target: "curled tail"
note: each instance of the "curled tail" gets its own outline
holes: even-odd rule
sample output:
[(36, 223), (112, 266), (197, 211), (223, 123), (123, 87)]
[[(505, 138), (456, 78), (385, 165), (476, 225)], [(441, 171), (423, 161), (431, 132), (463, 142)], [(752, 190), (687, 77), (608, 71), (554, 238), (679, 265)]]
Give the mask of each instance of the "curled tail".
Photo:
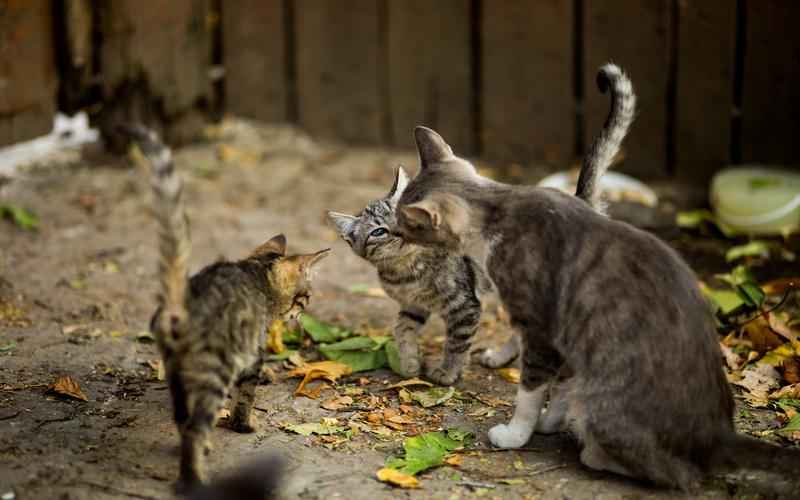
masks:
[(154, 213), (159, 225), (159, 247), (160, 251), (159, 270), (160, 287), (159, 300), (160, 311), (154, 318), (155, 326), (164, 341), (177, 338), (185, 330), (188, 314), (186, 305), (188, 285), (188, 261), (190, 252), (189, 229), (183, 206), (182, 195), (183, 185), (181, 177), (175, 172), (171, 150), (163, 144), (156, 133), (140, 125), (123, 127), (125, 131), (134, 138), (151, 165), (151, 186), (153, 190), (154, 206)]
[(600, 194), (597, 188), (598, 181), (608, 168), (619, 149), (622, 142), (626, 135), (635, 115), (636, 98), (631, 81), (625, 73), (616, 65), (610, 63), (601, 67), (597, 76), (597, 83), (599, 90), (603, 93), (610, 89), (611, 93), (611, 108), (600, 134), (593, 143), (588, 153), (584, 158), (577, 185), (576, 196), (587, 201), (596, 211), (605, 213), (605, 206), (600, 200)]
[(782, 447), (757, 439), (732, 432), (722, 440), (712, 455), (711, 466), (712, 470), (721, 471), (740, 469), (751, 470), (758, 470), (776, 473), (791, 479), (800, 476), (800, 448)]

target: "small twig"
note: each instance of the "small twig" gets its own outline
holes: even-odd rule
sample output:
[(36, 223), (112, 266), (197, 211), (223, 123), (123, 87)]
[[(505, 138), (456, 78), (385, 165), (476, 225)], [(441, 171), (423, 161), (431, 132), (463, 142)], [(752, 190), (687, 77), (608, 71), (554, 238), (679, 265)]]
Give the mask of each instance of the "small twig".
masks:
[(490, 489), (495, 489), (496, 485), (489, 483), (480, 482), (468, 480), (462, 480), (455, 484), (460, 486), (464, 486), (473, 489), (481, 488)]
[(257, 406), (253, 406), (254, 409), (265, 413), (269, 413), (271, 412), (269, 409)]
[(157, 498), (152, 496), (143, 495), (122, 490), (106, 485), (85, 480), (79, 480), (72, 483), (76, 485), (84, 485), (99, 489), (107, 493), (119, 496), (123, 496), (145, 500), (157, 500)]
[(459, 450), (455, 450), (454, 453), (479, 452), (497, 453), (498, 452), (538, 452), (549, 451), (543, 448), (526, 447), (516, 448), (506, 448), (484, 447), (472, 447)]
[(0, 416), (0, 421), (9, 420), (15, 418), (20, 415), (21, 412), (19, 411), (15, 411), (17, 412), (8, 415), (2, 416)]
[(559, 464), (553, 466), (547, 467), (531, 472), (527, 474), (528, 477), (538, 475), (545, 473), (562, 468), (566, 467), (568, 465), (566, 464)]
[(756, 313), (750, 318), (740, 323), (737, 323), (731, 326), (735, 329), (737, 329), (760, 318), (767, 319), (767, 316), (774, 311), (783, 306), (790, 294), (794, 289), (792, 285), (784, 294), (779, 302), (774, 306), (766, 310), (760, 310)]

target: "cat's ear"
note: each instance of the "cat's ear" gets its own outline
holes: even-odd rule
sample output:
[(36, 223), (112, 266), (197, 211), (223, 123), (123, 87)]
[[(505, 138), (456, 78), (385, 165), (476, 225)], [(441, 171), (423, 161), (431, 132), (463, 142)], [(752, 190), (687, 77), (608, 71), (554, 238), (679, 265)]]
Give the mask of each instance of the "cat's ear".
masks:
[(394, 184), (386, 197), (391, 205), (396, 205), (400, 199), (408, 184), (409, 180), (408, 176), (402, 166), (398, 166), (396, 173)]
[(352, 225), (358, 217), (331, 211), (327, 211), (327, 218), (334, 224), (340, 236), (346, 239)]
[(285, 256), (287, 243), (286, 238), (283, 234), (278, 234), (255, 249), (251, 254), (252, 257), (255, 257), (270, 254), (270, 253)]
[(423, 126), (417, 126), (414, 130), (414, 135), (416, 144), (420, 159), (420, 164), (421, 168), (425, 168), (431, 164), (443, 161), (453, 156), (453, 152), (451, 148), (438, 133), (431, 129)]
[(427, 229), (438, 229), (441, 223), (441, 213), (437, 204), (428, 198), (419, 202), (401, 207), (400, 210), (406, 220), (416, 227)]
[(305, 254), (297, 256), (301, 269), (308, 270), (318, 263), (319, 261), (331, 254), (331, 248), (326, 248), (315, 253), (309, 254)]
[(413, 225), (426, 229), (438, 230), (445, 228), (453, 235), (460, 235), (468, 229), (469, 219), (469, 210), (465, 201), (459, 197), (446, 193), (435, 193), (420, 201), (400, 208), (403, 216)]

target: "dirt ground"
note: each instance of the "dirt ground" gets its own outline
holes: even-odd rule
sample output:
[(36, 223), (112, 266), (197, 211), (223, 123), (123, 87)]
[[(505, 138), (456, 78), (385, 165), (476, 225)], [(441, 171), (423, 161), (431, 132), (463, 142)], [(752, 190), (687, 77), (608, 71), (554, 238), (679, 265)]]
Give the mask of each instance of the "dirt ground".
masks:
[[(142, 172), (122, 160), (87, 151), (63, 154), (0, 182), (0, 201), (33, 209), (41, 219), (39, 231), (25, 231), (0, 219), (0, 297), (19, 314), (0, 324), (0, 345), (16, 344), (0, 356), (0, 494), (3, 499), (170, 499), (177, 474), (177, 435), (171, 416), (169, 394), (154, 368), (158, 355), (155, 345), (138, 340), (154, 307), (156, 254), (154, 223), (149, 216), (149, 191)], [(379, 285), (373, 270), (338, 239), (323, 217), (326, 209), (355, 213), (369, 200), (384, 193), (391, 183), (392, 167), (400, 162), (414, 169), (416, 157), (410, 153), (318, 145), (290, 128), (258, 127), (235, 121), (213, 131), (214, 140), (176, 152), (176, 162), (185, 176), (193, 244), (192, 271), (220, 257), (237, 258), (278, 232), (287, 234), (290, 250), (309, 251), (331, 246), (335, 255), (322, 264), (310, 310), (316, 317), (360, 330), (389, 328), (398, 309), (391, 300), (349, 293), (352, 284)], [(292, 396), (298, 380), (288, 379), (282, 362), (272, 364), (278, 381), (258, 387), (257, 434), (239, 435), (219, 426), (213, 436), (215, 449), (208, 459), (211, 473), (220, 474), (267, 451), (285, 456), (291, 466), (283, 493), (284, 498), (325, 499), (431, 498), (454, 499), (475, 497), (560, 499), (679, 498), (682, 494), (655, 490), (625, 479), (586, 470), (577, 462), (577, 449), (567, 436), (534, 437), (525, 451), (491, 451), (485, 434), (489, 427), (510, 417), (515, 386), (474, 361), (457, 387), (463, 397), (413, 414), (424, 430), (453, 427), (474, 431), (480, 451), (464, 455), (461, 465), (440, 467), (421, 476), (422, 490), (398, 490), (377, 481), (374, 474), (401, 445), (404, 431), (362, 432), (342, 442), (288, 433), (281, 426), (333, 417), (344, 423), (361, 419), (364, 413), (327, 411), (319, 406), (335, 389), (326, 390), (319, 400)], [(710, 479), (697, 494), (700, 498), (771, 497), (778, 479), (749, 473)], [(337, 389), (376, 395), (381, 406), (398, 408), (397, 393), (382, 389), (401, 379), (386, 369), (341, 379)], [(668, 224), (659, 227), (703, 274), (726, 269), (719, 248), (691, 245)], [(89, 401), (60, 398), (45, 391), (48, 384), (64, 374), (78, 382)], [(495, 319), (495, 307), (490, 305), (476, 347), (495, 344), (511, 333)], [(427, 355), (437, 357), (444, 329), (438, 319), (424, 329)], [(770, 425), (770, 412), (762, 413), (764, 425)], [(303, 352), (313, 359), (314, 349)]]

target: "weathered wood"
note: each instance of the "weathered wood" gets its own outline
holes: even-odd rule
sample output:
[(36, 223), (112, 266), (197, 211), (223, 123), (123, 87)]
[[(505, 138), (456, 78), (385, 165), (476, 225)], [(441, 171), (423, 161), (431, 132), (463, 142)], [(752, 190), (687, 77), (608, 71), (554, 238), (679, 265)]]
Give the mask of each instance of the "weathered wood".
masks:
[(298, 111), (300, 124), (311, 133), (322, 137), (342, 140), (358, 144), (380, 144), (386, 141), (388, 133), (385, 118), (385, 74), (383, 45), (379, 28), (379, 8), (384, 3), (371, 0), (298, 0), (295, 1)]
[(413, 147), (412, 131), (414, 126), (424, 124), (440, 132), (459, 154), (475, 154), (475, 141), (473, 71), (471, 58), (472, 36), (470, 0), (389, 0), (388, 5), (388, 73), (392, 144), (404, 147)]
[(55, 110), (57, 78), (52, 35), (53, 15), (51, 2), (44, 0), (8, 0), (0, 4), (0, 146), (26, 140), (48, 133), (52, 127)]
[(670, 0), (607, 0), (585, 2), (584, 27), (584, 50), (585, 57), (584, 72), (585, 117), (584, 144), (590, 144), (598, 134), (609, 110), (609, 97), (599, 93), (595, 81), (598, 68), (609, 60), (622, 67), (631, 77), (638, 96), (638, 115), (624, 144), (626, 158), (619, 170), (643, 177), (655, 177), (667, 174), (666, 158), (667, 116), (667, 100), (669, 65), (669, 52)]
[(288, 100), (286, 68), (286, 48), (285, 4), (284, 0), (237, 0), (222, 3), (223, 35), (223, 59), (225, 67), (225, 103), (228, 111), (238, 115), (270, 122), (287, 122)]
[(203, 124), (203, 104), (207, 104), (211, 98), (209, 75), (211, 38), (208, 20), (209, 0), (174, 0), (144, 7), (139, 0), (103, 1), (101, 15), (103, 34), (101, 57), (104, 107), (100, 115), (100, 128), (113, 147), (121, 141), (114, 132), (115, 125), (122, 121), (140, 121), (164, 127), (169, 142), (183, 142), (198, 134)]
[(573, 2), (569, 0), (494, 0), (482, 3), (481, 34), (481, 136), (482, 150), (488, 157), (503, 161), (541, 161), (560, 166), (568, 165), (574, 155), (575, 133), (575, 102), (573, 94)]
[(755, 162), (800, 165), (800, 150), (797, 142), (800, 135), (800, 30), (797, 25), (800, 20), (800, 2), (781, 0), (746, 1), (746, 40), (742, 108), (742, 161)]
[(677, 76), (675, 138), (675, 172), (679, 177), (701, 183), (707, 182), (715, 172), (730, 161), (731, 127), (733, 96), (733, 68), (735, 41), (736, 6), (733, 0), (711, 0), (698, 2), (678, 1), (679, 28), (677, 54)]

